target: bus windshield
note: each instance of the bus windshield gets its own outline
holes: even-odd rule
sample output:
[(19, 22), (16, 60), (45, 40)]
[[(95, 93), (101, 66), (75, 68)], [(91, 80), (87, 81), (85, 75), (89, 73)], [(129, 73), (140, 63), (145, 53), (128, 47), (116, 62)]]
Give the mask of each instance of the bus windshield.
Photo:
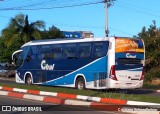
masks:
[(15, 52), (12, 54), (12, 59), (14, 63), (16, 66), (17, 67), (21, 66), (23, 62), (23, 50), (19, 50)]

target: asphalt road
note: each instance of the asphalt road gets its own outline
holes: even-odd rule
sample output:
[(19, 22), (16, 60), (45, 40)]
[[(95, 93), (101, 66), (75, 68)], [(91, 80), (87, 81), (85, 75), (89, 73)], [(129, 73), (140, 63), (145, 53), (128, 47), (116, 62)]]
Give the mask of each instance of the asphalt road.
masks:
[[(112, 90), (114, 91), (110, 90), (111, 91), (105, 90), (102, 92), (104, 92), (118, 93), (131, 94), (139, 94), (143, 95), (156, 96), (160, 96), (160, 93), (156, 92), (152, 90), (140, 89), (122, 89), (124, 90), (120, 89), (122, 90)], [(0, 77), (0, 83), (4, 83), (7, 84), (14, 83), (12, 84), (16, 83), (14, 78), (4, 78)], [(102, 91), (100, 91), (101, 93)]]
[[(87, 108), (78, 107), (59, 105), (48, 103), (41, 102), (37, 101), (22, 99), (12, 98), (13, 97), (0, 96), (0, 105), (1, 107), (5, 105), (6, 106), (24, 107), (29, 106), (35, 106), (35, 107), (37, 106), (42, 108), (42, 112), (38, 111), (40, 112), (17, 112), (13, 110), (16, 110), (16, 108), (11, 109), (14, 111), (6, 112), (0, 112), (0, 114), (29, 114), (27, 113), (32, 114), (32, 113), (37, 114), (55, 114), (53, 113), (58, 114), (125, 114), (127, 113), (117, 112), (99, 111), (97, 111)], [(43, 111), (44, 109), (49, 110), (51, 111)]]

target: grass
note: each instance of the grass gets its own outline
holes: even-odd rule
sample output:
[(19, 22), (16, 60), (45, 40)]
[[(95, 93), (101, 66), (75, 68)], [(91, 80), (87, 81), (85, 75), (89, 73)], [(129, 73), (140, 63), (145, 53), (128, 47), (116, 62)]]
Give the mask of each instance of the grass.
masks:
[[(135, 101), (151, 102), (154, 103), (160, 103), (160, 97), (158, 96), (154, 96), (154, 97), (149, 95), (141, 94), (128, 94), (125, 92), (113, 91), (95, 90), (78, 90), (70, 88), (54, 87), (42, 86), (34, 85), (28, 86), (24, 84), (11, 84), (1, 83), (0, 86), (4, 86), (16, 88), (26, 89), (33, 90), (37, 90), (51, 92), (58, 92), (71, 94), (75, 94), (89, 96), (97, 97), (110, 98), (119, 99)], [(145, 85), (146, 87), (148, 86), (146, 85)]]

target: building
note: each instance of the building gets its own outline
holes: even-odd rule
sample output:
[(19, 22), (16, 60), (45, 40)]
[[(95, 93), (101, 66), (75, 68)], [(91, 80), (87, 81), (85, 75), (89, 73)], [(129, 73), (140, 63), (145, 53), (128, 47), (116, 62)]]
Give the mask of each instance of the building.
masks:
[(65, 38), (93, 38), (94, 36), (94, 34), (92, 32), (88, 31), (62, 31), (63, 34)]

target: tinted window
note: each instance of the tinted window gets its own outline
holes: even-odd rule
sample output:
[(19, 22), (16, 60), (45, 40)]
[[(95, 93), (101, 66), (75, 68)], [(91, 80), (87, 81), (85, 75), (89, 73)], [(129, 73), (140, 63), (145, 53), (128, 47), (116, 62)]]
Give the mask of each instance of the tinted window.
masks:
[(108, 47), (108, 43), (106, 42), (95, 42), (93, 45), (93, 57), (96, 58), (102, 57), (106, 55), (107, 53)]
[(23, 52), (19, 52), (21, 53), (18, 53), (18, 55), (15, 61), (16, 66), (18, 67), (22, 65), (23, 61)]
[(72, 59), (70, 58), (75, 58), (76, 56), (76, 44), (66, 44), (64, 45), (63, 54), (63, 58)]
[(89, 58), (91, 54), (91, 43), (81, 43), (83, 44), (79, 44), (78, 53), (80, 58)]
[(25, 56), (27, 52), (28, 46), (23, 47), (21, 48), (23, 51), (23, 55)]
[(34, 60), (37, 59), (38, 52), (39, 50), (39, 46), (31, 46), (27, 56), (26, 61), (29, 62), (30, 60)]
[(40, 45), (39, 53), (38, 54), (38, 58), (37, 56), (38, 60), (49, 59), (51, 57), (49, 56), (50, 50), (50, 45), (42, 45), (41, 47)]
[(50, 53), (51, 51), (50, 55), (50, 58), (54, 59), (58, 59), (62, 58), (62, 45), (56, 44), (58, 45), (53, 45), (52, 44), (51, 49)]

